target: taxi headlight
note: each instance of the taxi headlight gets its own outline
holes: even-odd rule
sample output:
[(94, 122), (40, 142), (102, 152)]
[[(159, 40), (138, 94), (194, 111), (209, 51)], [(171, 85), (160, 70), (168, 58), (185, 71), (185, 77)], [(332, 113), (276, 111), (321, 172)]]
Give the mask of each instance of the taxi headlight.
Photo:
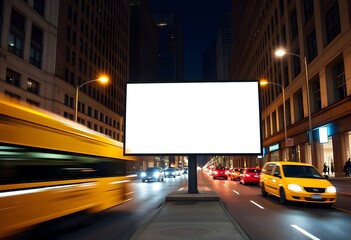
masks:
[(141, 175), (142, 177), (146, 177), (146, 173), (144, 172), (142, 172)]
[(325, 191), (327, 193), (336, 193), (336, 188), (334, 186), (330, 186), (326, 188)]
[(302, 192), (303, 191), (302, 187), (297, 184), (288, 184), (288, 189), (295, 192)]

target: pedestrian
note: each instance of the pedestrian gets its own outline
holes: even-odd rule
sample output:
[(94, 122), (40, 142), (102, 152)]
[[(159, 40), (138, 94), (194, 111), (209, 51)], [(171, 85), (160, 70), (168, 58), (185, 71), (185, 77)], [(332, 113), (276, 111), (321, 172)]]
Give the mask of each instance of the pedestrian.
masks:
[(345, 174), (346, 177), (350, 177), (351, 167), (351, 159), (349, 158), (346, 162), (344, 166)]
[(332, 160), (331, 162), (331, 173), (333, 176), (334, 172), (334, 164)]
[(327, 162), (324, 162), (323, 171), (323, 172), (325, 175), (328, 171), (328, 167), (326, 163)]

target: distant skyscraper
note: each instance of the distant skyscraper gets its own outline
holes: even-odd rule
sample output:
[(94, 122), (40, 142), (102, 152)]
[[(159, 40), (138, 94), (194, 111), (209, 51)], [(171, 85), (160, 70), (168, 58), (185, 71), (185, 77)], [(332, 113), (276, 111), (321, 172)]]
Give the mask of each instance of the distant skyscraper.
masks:
[(218, 33), (216, 49), (217, 77), (218, 80), (228, 80), (228, 66), (231, 58), (233, 41), (233, 31), (232, 18), (230, 13), (228, 13), (221, 19), (220, 28)]
[(217, 73), (216, 54), (216, 43), (212, 41), (212, 42), (209, 43), (206, 49), (202, 54), (202, 79), (205, 81), (213, 81), (217, 80)]
[(129, 19), (130, 15), (129, 0), (107, 1), (62, 0), (30, 1), (18, 1), (2, 0), (0, 4), (0, 34), (1, 38), (0, 59), (0, 93), (56, 113), (69, 119), (74, 120), (76, 86), (88, 81), (97, 79), (99, 74), (104, 73), (110, 77), (110, 83), (106, 86), (100, 86), (98, 82), (89, 83), (80, 89), (78, 109), (78, 122), (87, 127), (121, 141), (123, 137), (122, 117), (125, 111), (125, 85), (129, 78)]
[(130, 40), (130, 67), (129, 82), (158, 82), (158, 49), (157, 28), (155, 20), (150, 8), (147, 0), (130, 0), (131, 13)]
[(184, 80), (184, 71), (183, 48), (183, 43), (182, 30), (181, 23), (175, 15), (170, 13), (164, 14), (158, 13), (160, 14), (155, 15), (158, 32), (159, 70), (159, 81), (164, 82), (176, 82)]

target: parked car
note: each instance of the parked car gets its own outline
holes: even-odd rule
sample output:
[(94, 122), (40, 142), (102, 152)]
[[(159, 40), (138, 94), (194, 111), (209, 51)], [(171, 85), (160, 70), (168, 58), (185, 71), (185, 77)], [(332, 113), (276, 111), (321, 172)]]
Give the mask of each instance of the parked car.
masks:
[(164, 179), (164, 173), (162, 169), (158, 167), (150, 167), (141, 173), (141, 176), (142, 182), (149, 181), (163, 181)]
[(249, 183), (258, 184), (260, 183), (260, 179), (261, 169), (259, 168), (252, 168), (246, 167), (248, 168), (244, 168), (244, 169), (241, 176), (240, 177), (240, 183), (245, 185), (245, 184)]
[(171, 168), (173, 167), (165, 169), (164, 173), (164, 177), (167, 178), (173, 177), (174, 179), (176, 176), (176, 172), (175, 168)]
[(233, 172), (230, 172), (229, 177), (230, 175), (230, 179), (235, 181), (236, 180), (240, 180), (240, 175), (241, 177), (244, 169), (245, 168), (235, 168), (231, 171)]
[(285, 162), (267, 162), (262, 169), (262, 172), (260, 178), (260, 183), (262, 196), (267, 196), (268, 193), (280, 198), (280, 204), (284, 204), (288, 201), (302, 202), (319, 203), (325, 204), (326, 206), (330, 206), (336, 202), (336, 188), (328, 181), (326, 177), (321, 175), (317, 169), (312, 165), (304, 163), (294, 162)]
[(219, 179), (217, 178), (226, 179), (227, 181), (228, 177), (228, 169), (226, 167), (218, 166), (213, 170), (212, 175), (214, 180), (215, 179)]

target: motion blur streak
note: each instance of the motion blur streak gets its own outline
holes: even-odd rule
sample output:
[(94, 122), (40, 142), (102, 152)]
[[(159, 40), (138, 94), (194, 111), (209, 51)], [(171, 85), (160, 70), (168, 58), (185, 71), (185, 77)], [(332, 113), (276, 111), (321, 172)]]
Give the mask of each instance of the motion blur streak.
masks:
[(81, 211), (92, 213), (99, 212), (123, 203), (132, 199), (126, 195), (131, 192), (129, 188), (129, 180), (126, 174), (128, 165), (132, 165), (136, 158), (132, 156), (123, 156), (123, 144), (57, 115), (37, 109), (30, 108), (10, 101), (6, 99), (0, 98), (0, 210), (1, 214), (0, 223), (0, 238), (8, 237), (46, 221)]

